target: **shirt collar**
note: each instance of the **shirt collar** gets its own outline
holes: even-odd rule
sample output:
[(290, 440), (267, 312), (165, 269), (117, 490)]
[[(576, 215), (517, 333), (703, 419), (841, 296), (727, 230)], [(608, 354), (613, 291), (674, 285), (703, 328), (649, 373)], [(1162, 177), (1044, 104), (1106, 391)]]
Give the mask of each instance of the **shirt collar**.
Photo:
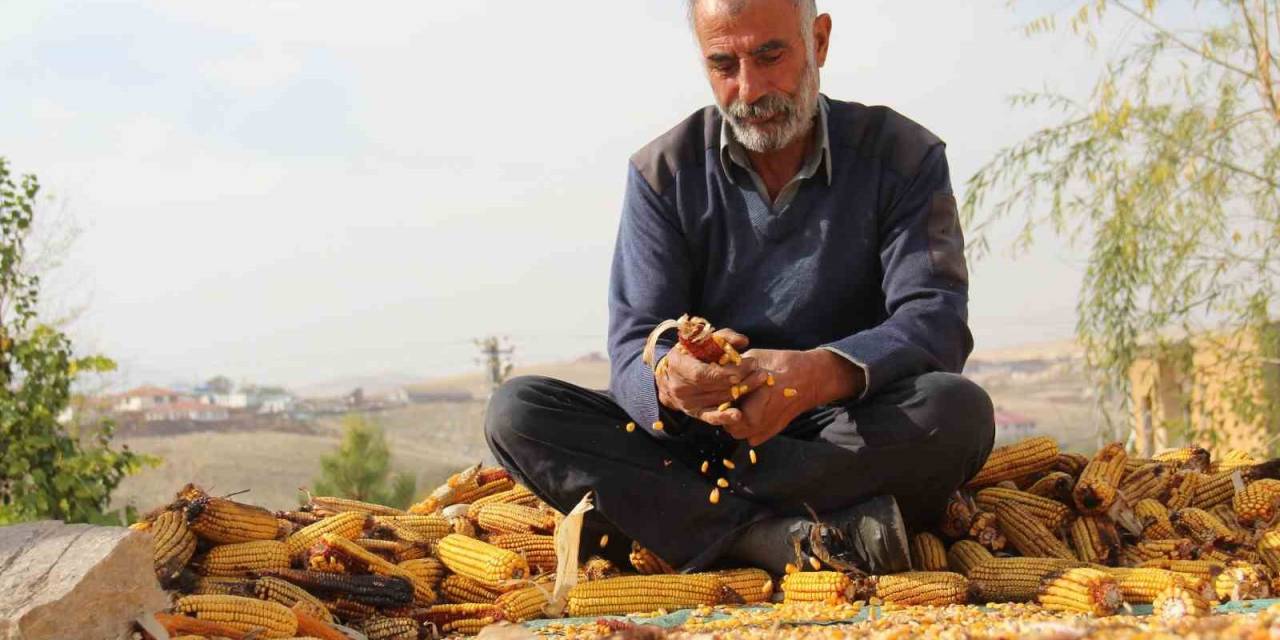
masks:
[[(832, 183), (833, 175), (829, 129), (828, 124), (828, 101), (824, 95), (819, 94), (819, 106), (815, 131), (816, 143), (809, 153), (797, 176), (802, 179), (807, 179), (816, 174), (818, 168), (824, 164), (828, 187)], [(749, 171), (753, 171), (745, 148), (736, 140), (726, 119), (722, 115), (720, 146), (720, 153), (722, 168), (729, 182), (736, 184), (730, 169), (730, 162)]]

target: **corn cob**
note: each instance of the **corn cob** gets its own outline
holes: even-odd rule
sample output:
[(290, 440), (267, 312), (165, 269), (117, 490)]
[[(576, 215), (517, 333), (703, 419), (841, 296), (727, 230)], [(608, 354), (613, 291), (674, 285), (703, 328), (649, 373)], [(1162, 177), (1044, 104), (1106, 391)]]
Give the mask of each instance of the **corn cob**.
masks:
[(1025, 492), (1067, 504), (1072, 504), (1071, 491), (1075, 482), (1075, 478), (1065, 472), (1053, 471), (1038, 479), (1027, 488)]
[[(1152, 459), (1137, 458), (1129, 456), (1125, 459), (1124, 471), (1122, 475), (1122, 481), (1130, 475), (1145, 465), (1159, 462)], [(1168, 465), (1170, 463), (1159, 463)]]
[(996, 558), (971, 567), (968, 577), (974, 589), (975, 602), (1024, 602), (1034, 600), (1043, 581), (1051, 574), (1066, 569), (1084, 565), (1078, 561), (1055, 558), (1026, 557)]
[(974, 515), (969, 533), (971, 538), (994, 552), (1004, 549), (1007, 544), (1007, 539), (1000, 528), (996, 514), (983, 511)]
[(1213, 473), (1218, 473), (1226, 471), (1231, 471), (1240, 468), (1254, 466), (1263, 463), (1264, 460), (1257, 458), (1245, 451), (1237, 449), (1233, 449), (1228, 451), (1212, 463), (1210, 471)]
[(642, 360), (651, 367), (655, 367), (653, 360), (656, 355), (657, 342), (661, 335), (671, 329), (675, 329), (677, 333), (678, 346), (700, 361), (705, 363), (736, 364), (742, 360), (732, 345), (723, 338), (716, 335), (713, 327), (706, 319), (686, 314), (675, 320), (667, 320), (660, 323), (651, 331), (642, 353)]
[(376, 575), (349, 575), (287, 569), (278, 569), (260, 572), (260, 576), (279, 578), (298, 586), (326, 601), (327, 605), (332, 602), (348, 601), (373, 607), (386, 608), (405, 607), (413, 602), (414, 590), (412, 583), (405, 578)]
[(557, 562), (554, 537), (549, 535), (523, 534), (501, 534), (488, 537), (489, 544), (518, 553), (525, 559), (531, 570), (546, 572), (552, 572), (556, 570)]
[(1262, 533), (1262, 535), (1258, 538), (1256, 548), (1261, 558), (1270, 569), (1276, 574), (1280, 574), (1280, 529), (1272, 529)]
[(875, 597), (888, 604), (907, 606), (942, 606), (966, 603), (969, 595), (969, 581), (960, 574), (942, 571), (911, 571), (892, 575), (873, 576), (865, 581), (868, 586), (863, 587), (860, 597), (868, 598)]
[(249, 597), (253, 596), (257, 580), (251, 578), (237, 577), (198, 577), (191, 587), (191, 595), (233, 595)]
[(794, 572), (783, 577), (781, 585), (785, 602), (819, 602), (829, 604), (850, 601), (854, 595), (854, 585), (848, 576), (842, 573), (830, 571), (816, 571), (814, 572)]
[(301, 636), (309, 637), (318, 640), (351, 640), (348, 636), (336, 630), (329, 621), (332, 620), (332, 615), (327, 608), (323, 617), (312, 615), (309, 610), (299, 604), (290, 607), (298, 621), (298, 628), (297, 633)]
[(220, 577), (246, 576), (252, 573), (263, 570), (289, 568), (290, 562), (285, 543), (273, 540), (262, 540), (249, 542), (222, 545), (212, 548), (198, 563), (198, 568), (201, 575)]
[(415, 543), (405, 543), (395, 554), (392, 560), (397, 564), (412, 560), (422, 559), (432, 557), (432, 546), (430, 545)]
[(1005, 480), (1014, 480), (1046, 471), (1053, 467), (1059, 453), (1057, 442), (1051, 438), (1042, 436), (1027, 439), (1017, 443), (994, 449), (982, 468), (966, 485), (971, 488), (979, 488), (993, 485)]
[(444, 577), (439, 586), (441, 596), (446, 602), (455, 604), (472, 603), (493, 603), (502, 591), (496, 588), (492, 588), (474, 580), (457, 574), (452, 574)]
[(630, 563), (635, 570), (642, 575), (670, 574), (676, 572), (669, 564), (650, 550), (641, 546), (638, 542), (633, 541), (629, 557)]
[(1204, 472), (1209, 470), (1210, 454), (1206, 449), (1195, 446), (1189, 446), (1157, 453), (1152, 460), (1175, 464), (1178, 468)]
[(505, 593), (497, 597), (494, 603), (502, 612), (503, 619), (515, 623), (519, 623), (529, 620), (543, 617), (543, 610), (549, 601), (549, 591), (540, 586), (535, 585)]
[(261, 540), (271, 540), (277, 537), (279, 526), (273, 513), (262, 508), (237, 502), (224, 498), (211, 496), (194, 485), (189, 484), (180, 492), (175, 506), (182, 509), (192, 532), (201, 538), (215, 544), (228, 544)]
[(1206, 476), (1202, 478), (1190, 506), (1204, 510), (1208, 510), (1219, 504), (1230, 504), (1235, 494), (1235, 482), (1233, 475), (1237, 471), (1231, 471)]
[(1174, 529), (1169, 517), (1169, 513), (1165, 506), (1153, 499), (1142, 499), (1134, 507), (1134, 513), (1143, 527), (1142, 537), (1148, 540), (1171, 539), (1179, 537)]
[(947, 565), (946, 549), (938, 537), (928, 532), (920, 532), (912, 537), (910, 543), (911, 564), (915, 569), (923, 571), (947, 571)]
[(720, 580), (722, 584), (736, 592), (741, 598), (745, 604), (752, 604), (768, 602), (773, 594), (773, 581), (770, 575), (761, 569), (747, 568), (743, 569), (732, 569), (708, 573)]
[(1111, 443), (1101, 449), (1083, 470), (1073, 490), (1073, 499), (1080, 514), (1093, 515), (1105, 513), (1115, 500), (1123, 471), (1126, 454), (1122, 443)]
[(996, 484), (991, 488), (999, 488), (1011, 491), (1015, 491), (1019, 490), (1018, 484), (1011, 480), (1005, 480)]
[(486, 496), (509, 490), (515, 486), (509, 476), (496, 475), (486, 472), (477, 464), (450, 477), (446, 482), (435, 489), (423, 500), (411, 506), (407, 511), (412, 514), (432, 514), (450, 505), (471, 503)]
[(260, 630), (263, 638), (288, 638), (293, 636), (297, 629), (297, 618), (291, 610), (277, 603), (236, 596), (204, 595), (180, 597), (175, 607), (179, 612), (192, 615), (199, 619), (227, 625), (245, 632)]
[(588, 582), (576, 585), (569, 591), (568, 608), (570, 617), (606, 615), (622, 615), (652, 611), (659, 609), (676, 609), (718, 604), (725, 596), (726, 589), (717, 578), (704, 574), (674, 574), (669, 575), (627, 576)]
[(332, 616), (348, 624), (357, 623), (380, 614), (380, 608), (347, 598), (340, 598), (333, 600), (322, 600)]
[(540, 501), (531, 491), (522, 485), (516, 485), (510, 489), (480, 498), (470, 503), (467, 513), (467, 517), (474, 521), (478, 518), (479, 510), (489, 504), (515, 504), (528, 507), (535, 507), (539, 506)]
[(502, 619), (503, 613), (501, 608), (492, 604), (468, 603), (464, 604), (450, 604), (436, 605), (420, 612), (415, 612), (413, 617), (422, 622), (435, 626), (441, 635), (454, 633), (475, 634), (481, 628)]
[(969, 535), (970, 528), (976, 513), (976, 509), (971, 498), (959, 491), (955, 491), (951, 495), (947, 503), (939, 525), (940, 530), (945, 537), (952, 539), (957, 539)]
[(1048, 610), (1075, 611), (1097, 616), (1105, 616), (1113, 614), (1123, 603), (1123, 596), (1114, 578), (1102, 571), (1088, 567), (1077, 567), (1050, 574), (1037, 594), (1037, 601)]
[(1201, 560), (1174, 560), (1161, 558), (1147, 561), (1141, 564), (1140, 567), (1148, 567), (1169, 570), (1177, 573), (1214, 579), (1225, 569), (1224, 563)]
[(309, 496), (308, 502), (302, 509), (326, 517), (346, 512), (356, 512), (368, 516), (378, 515), (383, 516), (403, 515), (404, 511), (399, 509), (352, 499), (324, 496)]
[(436, 589), (447, 571), (442, 562), (435, 558), (428, 557), (400, 562), (396, 565), (412, 576), (415, 581), (428, 585), (431, 589)]
[(384, 559), (394, 563), (397, 555), (414, 546), (413, 544), (394, 540), (386, 540), (374, 538), (358, 538), (351, 541), (357, 546)]
[(1241, 491), (1234, 495), (1231, 504), (1238, 520), (1242, 525), (1249, 526), (1257, 522), (1269, 524), (1275, 519), (1277, 506), (1280, 506), (1280, 480), (1270, 479), (1260, 479), (1249, 484)]
[(349, 568), (355, 568), (360, 572), (405, 579), (413, 586), (415, 601), (424, 605), (434, 602), (436, 597), (429, 584), (416, 580), (414, 575), (385, 559), (359, 546), (352, 541), (332, 533), (325, 533), (312, 552), (326, 558), (335, 558), (343, 565)]
[(1212, 614), (1213, 605), (1209, 600), (1195, 590), (1178, 585), (1172, 585), (1161, 591), (1153, 600), (1153, 615), (1165, 621), (1174, 621), (1189, 617), (1202, 617)]
[(448, 519), (453, 534), (455, 534), (473, 538), (477, 537), (477, 531), (474, 524), (470, 520), (465, 517), (454, 517)]
[(1065, 504), (1026, 492), (995, 487), (979, 490), (975, 497), (976, 505), (983, 511), (996, 511), (997, 505), (1006, 502), (1016, 504), (1033, 517), (1039, 520), (1049, 531), (1056, 531), (1066, 524), (1072, 516), (1071, 510)]
[(421, 626), (417, 621), (411, 618), (386, 617), (376, 616), (362, 621), (361, 630), (368, 640), (418, 640)]
[(970, 540), (959, 540), (951, 545), (947, 553), (947, 564), (949, 569), (967, 577), (975, 566), (994, 558), (990, 551), (977, 542)]
[(240, 627), (178, 614), (155, 612), (152, 617), (174, 638), (181, 637), (204, 639), (208, 637), (223, 638), (229, 638), (233, 640), (240, 640), (252, 635), (243, 631)]
[(1189, 508), (1178, 509), (1170, 515), (1170, 519), (1175, 529), (1201, 544), (1214, 544), (1226, 549), (1233, 549), (1244, 541), (1241, 537), (1214, 515), (1201, 509)]
[(1208, 510), (1208, 511), (1234, 532), (1240, 540), (1245, 540), (1253, 536), (1253, 529), (1243, 526), (1237, 517), (1233, 508), (1228, 504), (1219, 504)]
[(505, 503), (494, 503), (483, 507), (478, 511), (477, 522), (488, 533), (536, 533), (547, 534), (555, 529), (555, 520), (550, 512), (531, 507)]
[(613, 562), (605, 558), (598, 556), (591, 556), (579, 569), (579, 581), (585, 581), (598, 580), (619, 575), (619, 570)]
[(347, 512), (332, 516), (296, 531), (285, 540), (290, 558), (298, 559), (327, 534), (333, 534), (352, 540), (359, 538), (364, 529), (366, 521), (366, 515), (356, 512)]
[(1240, 562), (1233, 562), (1213, 578), (1213, 583), (1216, 594), (1220, 600), (1248, 600), (1266, 598), (1270, 596), (1270, 581), (1263, 572), (1251, 564)]
[(1107, 565), (1115, 564), (1119, 560), (1121, 540), (1114, 524), (1104, 516), (1082, 516), (1073, 521), (1069, 530), (1069, 535), (1076, 557), (1083, 561), (1096, 564)]
[(294, 530), (313, 524), (323, 519), (323, 517), (312, 512), (299, 510), (297, 511), (275, 511), (276, 520), (286, 520), (294, 525)]
[(1153, 602), (1160, 593), (1173, 586), (1183, 586), (1184, 588), (1200, 590), (1202, 597), (1213, 597), (1213, 590), (1210, 579), (1180, 574), (1167, 570), (1152, 568), (1108, 568), (1108, 573), (1114, 577), (1125, 601), (1132, 604), (1148, 604)]
[(1058, 455), (1052, 467), (1052, 471), (1062, 472), (1067, 474), (1073, 478), (1072, 485), (1077, 479), (1089, 461), (1088, 457), (1078, 453), (1064, 453)]
[[(455, 495), (451, 504), (469, 504), (485, 497), (505, 492), (514, 488), (515, 484), (510, 478), (500, 478), (489, 482), (480, 484), (479, 486), (460, 492)], [(451, 505), (446, 504), (441, 507), (450, 506)]]
[(1072, 552), (1040, 522), (1019, 505), (1011, 502), (1002, 502), (996, 506), (996, 513), (1000, 529), (1011, 545), (1024, 556), (1054, 558), (1069, 560), (1076, 560)]
[(195, 535), (191, 532), (182, 513), (175, 511), (165, 511), (155, 518), (150, 528), (153, 538), (153, 555), (155, 571), (160, 582), (167, 585), (178, 577), (195, 552), (197, 543)]
[(457, 534), (451, 534), (440, 540), (437, 546), (437, 553), (440, 560), (453, 572), (475, 580), (491, 588), (499, 587), (506, 581), (523, 579), (530, 570), (524, 559), (514, 552)]
[(304, 589), (287, 581), (273, 577), (261, 577), (254, 583), (254, 595), (259, 599), (277, 603), (290, 608), (300, 607), (312, 616), (317, 618), (327, 623), (333, 623), (331, 615), (321, 601)]
[(1173, 477), (1173, 473), (1169, 467), (1162, 463), (1149, 463), (1140, 467), (1121, 481), (1119, 489), (1129, 503), (1134, 504), (1143, 499), (1152, 498), (1159, 500), (1164, 498), (1167, 493)]
[(1170, 485), (1169, 497), (1165, 502), (1165, 506), (1170, 511), (1192, 506), (1199, 488), (1206, 476), (1201, 473), (1193, 471), (1178, 471), (1174, 476)]
[(1134, 550), (1142, 562), (1153, 559), (1164, 558), (1175, 560), (1183, 560), (1192, 559), (1196, 553), (1198, 548), (1190, 539), (1182, 538), (1175, 539), (1143, 540), (1129, 547)]

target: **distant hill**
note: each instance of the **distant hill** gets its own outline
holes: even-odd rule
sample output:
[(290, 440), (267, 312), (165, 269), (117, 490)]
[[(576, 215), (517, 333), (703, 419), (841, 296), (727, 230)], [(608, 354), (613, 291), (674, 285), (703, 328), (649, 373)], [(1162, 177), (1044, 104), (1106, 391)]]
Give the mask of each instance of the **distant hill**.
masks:
[(306, 398), (329, 398), (343, 396), (358, 388), (362, 388), (366, 395), (382, 395), (422, 381), (420, 376), (405, 373), (389, 372), (380, 374), (344, 377), (299, 386), (292, 389), (298, 396)]
[[(513, 376), (538, 375), (551, 377), (567, 381), (590, 389), (607, 389), (609, 382), (609, 360), (602, 355), (594, 352), (573, 360), (564, 362), (517, 365), (513, 371)], [(440, 392), (461, 391), (470, 393), (476, 397), (484, 397), (488, 392), (488, 383), (483, 373), (478, 372), (431, 379), (406, 386), (411, 392)]]

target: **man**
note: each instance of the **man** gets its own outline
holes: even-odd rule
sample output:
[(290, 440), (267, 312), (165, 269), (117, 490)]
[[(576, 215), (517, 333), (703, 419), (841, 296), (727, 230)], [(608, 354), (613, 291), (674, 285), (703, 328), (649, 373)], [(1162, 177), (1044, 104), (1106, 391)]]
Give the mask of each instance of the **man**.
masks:
[[(817, 15), (814, 0), (691, 0), (690, 15), (717, 105), (700, 110), (632, 156), (609, 293), (611, 393), (595, 392), (547, 378), (515, 378), (496, 393), (487, 412), (486, 433), (497, 459), (548, 503), (567, 511), (589, 490), (595, 495), (590, 531), (622, 533), (685, 571), (722, 563), (752, 564), (780, 573), (790, 561), (884, 573), (908, 569), (905, 524), (924, 527), (937, 521), (950, 494), (980, 468), (990, 451), (994, 432), (991, 402), (981, 389), (958, 374), (973, 346), (967, 319), (967, 269), (943, 144), (932, 133), (889, 109), (831, 100), (819, 94), (819, 68), (825, 64), (832, 26), (830, 15)], [(660, 342), (658, 374), (640, 358), (646, 339), (656, 324), (687, 313), (705, 317), (739, 350), (745, 350), (741, 364), (702, 363), (667, 338)]]

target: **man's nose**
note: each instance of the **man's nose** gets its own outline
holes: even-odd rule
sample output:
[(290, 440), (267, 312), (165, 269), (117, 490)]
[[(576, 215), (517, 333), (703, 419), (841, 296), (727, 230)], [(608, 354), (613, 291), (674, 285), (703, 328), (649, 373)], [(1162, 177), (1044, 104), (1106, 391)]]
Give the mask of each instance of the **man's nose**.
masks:
[(762, 73), (754, 68), (752, 64), (741, 64), (738, 79), (738, 97), (741, 102), (748, 105), (753, 104), (768, 93), (768, 87)]

